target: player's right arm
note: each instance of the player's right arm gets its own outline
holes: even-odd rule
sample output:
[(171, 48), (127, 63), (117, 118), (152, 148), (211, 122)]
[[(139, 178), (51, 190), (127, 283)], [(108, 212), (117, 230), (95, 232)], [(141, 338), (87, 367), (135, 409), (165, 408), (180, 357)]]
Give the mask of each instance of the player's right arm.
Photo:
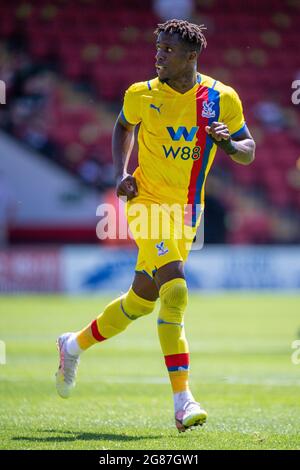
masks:
[(131, 175), (127, 173), (127, 166), (132, 150), (134, 143), (134, 130), (135, 126), (128, 123), (124, 118), (121, 110), (114, 127), (112, 139), (112, 151), (115, 170), (116, 183), (117, 197), (126, 196), (129, 201), (138, 194), (137, 186), (135, 178)]

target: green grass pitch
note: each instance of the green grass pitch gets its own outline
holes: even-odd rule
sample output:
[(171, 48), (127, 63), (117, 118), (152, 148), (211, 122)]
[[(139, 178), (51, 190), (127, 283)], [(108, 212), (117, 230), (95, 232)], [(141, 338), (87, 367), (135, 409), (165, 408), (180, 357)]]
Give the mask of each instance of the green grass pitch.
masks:
[(77, 383), (72, 398), (64, 400), (55, 395), (54, 376), (57, 365), (56, 338), (60, 333), (79, 329), (95, 317), (113, 296), (91, 297), (36, 296), (2, 297), (0, 301), (0, 339), (6, 343), (7, 364), (0, 366), (0, 449), (95, 449), (99, 450), (152, 449), (156, 450), (215, 449), (300, 449), (300, 409), (299, 404), (300, 366), (292, 363), (292, 342), (299, 337), (300, 323), (300, 297), (268, 294), (231, 294), (222, 295), (191, 295), (185, 322), (191, 353), (191, 385), (194, 395), (208, 411), (209, 418), (206, 426), (178, 435), (174, 425), (172, 396), (156, 332), (156, 312), (150, 316), (134, 323), (125, 333), (91, 349), (82, 356)]

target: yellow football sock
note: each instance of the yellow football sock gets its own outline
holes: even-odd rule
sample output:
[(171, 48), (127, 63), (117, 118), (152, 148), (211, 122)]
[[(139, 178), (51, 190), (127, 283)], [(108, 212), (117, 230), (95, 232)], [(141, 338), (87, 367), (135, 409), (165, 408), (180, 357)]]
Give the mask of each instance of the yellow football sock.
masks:
[(159, 292), (161, 301), (161, 306), (158, 321), (158, 333), (162, 351), (165, 357), (165, 362), (167, 367), (172, 388), (174, 393), (176, 393), (189, 390), (188, 382), (189, 372), (189, 352), (188, 343), (185, 336), (185, 332), (183, 322), (184, 313), (186, 308), (188, 297), (188, 293), (185, 279), (177, 278), (169, 281), (162, 285)]
[(189, 382), (188, 384), (189, 376), (189, 370), (178, 370), (180, 371), (169, 372), (169, 376), (173, 392), (173, 393), (177, 393), (190, 390), (189, 389)]
[(112, 337), (124, 331), (132, 321), (140, 317), (151, 313), (155, 306), (155, 301), (150, 301), (142, 298), (135, 293), (131, 287), (128, 292), (111, 302), (97, 318), (77, 334), (76, 338), (79, 346), (82, 350), (86, 350), (91, 346), (96, 343)]

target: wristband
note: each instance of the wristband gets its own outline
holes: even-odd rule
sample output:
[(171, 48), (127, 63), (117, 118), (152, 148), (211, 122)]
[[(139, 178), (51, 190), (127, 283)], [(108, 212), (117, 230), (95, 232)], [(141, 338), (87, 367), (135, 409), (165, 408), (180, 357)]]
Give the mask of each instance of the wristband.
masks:
[(230, 138), (227, 140), (224, 139), (220, 141), (218, 141), (212, 137), (211, 137), (214, 143), (226, 153), (226, 154), (231, 155), (232, 155), (238, 152), (238, 150), (233, 143), (232, 139)]

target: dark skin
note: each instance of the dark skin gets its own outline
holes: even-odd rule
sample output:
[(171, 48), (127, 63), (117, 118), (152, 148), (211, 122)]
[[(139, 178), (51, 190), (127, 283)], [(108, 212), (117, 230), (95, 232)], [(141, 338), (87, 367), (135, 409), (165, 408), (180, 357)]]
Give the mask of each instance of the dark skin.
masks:
[[(197, 79), (197, 66), (198, 52), (191, 50), (181, 40), (178, 34), (167, 34), (162, 32), (158, 35), (157, 42), (156, 67), (158, 76), (161, 82), (165, 82), (176, 91), (183, 94), (195, 86)], [(138, 188), (135, 178), (127, 172), (127, 161), (132, 150), (134, 139), (134, 127), (123, 120), (120, 112), (115, 125), (113, 135), (113, 157), (116, 174), (116, 188), (118, 197), (123, 196), (130, 200), (138, 195)], [(207, 126), (205, 130), (217, 145), (221, 148), (237, 163), (247, 165), (254, 161), (255, 149), (255, 143), (247, 127), (237, 138), (232, 139), (227, 126), (221, 122), (213, 122), (211, 126)], [(178, 260), (167, 264), (157, 270), (154, 279), (142, 273), (136, 273), (133, 282), (132, 287), (136, 294), (148, 300), (156, 300), (159, 296), (159, 289), (166, 282), (175, 278), (185, 278), (183, 262)]]

